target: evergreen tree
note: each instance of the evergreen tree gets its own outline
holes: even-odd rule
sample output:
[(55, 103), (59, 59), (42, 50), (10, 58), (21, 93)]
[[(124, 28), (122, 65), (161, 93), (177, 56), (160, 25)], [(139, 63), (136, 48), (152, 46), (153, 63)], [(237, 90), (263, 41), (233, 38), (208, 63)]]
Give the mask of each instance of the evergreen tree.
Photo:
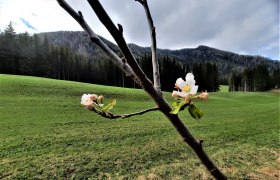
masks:
[(235, 91), (236, 88), (235, 87), (236, 74), (234, 72), (230, 74), (229, 79), (229, 91)]
[(196, 83), (197, 84), (199, 85), (198, 90), (199, 91), (203, 91), (207, 90), (206, 83), (205, 85), (205, 80), (204, 80), (206, 76), (205, 75), (205, 69), (202, 64), (203, 63), (195, 63), (194, 65), (193, 63), (192, 72), (193, 73), (195, 77)]
[(37, 34), (34, 34), (33, 37), (33, 63), (34, 61), (33, 66), (34, 64), (33, 71), (33, 75), (42, 77), (43, 75), (44, 77), (44, 72), (45, 64), (43, 60), (42, 62), (43, 50), (41, 44), (41, 42)]
[(18, 72), (19, 59), (17, 56), (17, 51), (15, 40), (16, 32), (15, 32), (11, 21), (8, 26), (5, 28), (3, 33), (1, 36), (0, 55), (1, 60), (0, 67), (0, 72), (3, 73), (17, 74)]
[(258, 65), (255, 69), (254, 76), (254, 85), (256, 89), (255, 91), (264, 91), (270, 89), (270, 78), (268, 70), (266, 65), (262, 64)]
[(279, 67), (273, 71), (272, 77), (272, 81), (271, 86), (272, 84), (272, 88), (277, 88), (275, 89), (280, 88), (280, 68)]
[(4, 31), (4, 37), (6, 38), (8, 44), (6, 44), (6, 46), (9, 46), (9, 43), (13, 43), (12, 42), (8, 42), (9, 41), (13, 41), (16, 35), (16, 33), (12, 25), (12, 22), (10, 22), (9, 25), (8, 24)]
[(240, 74), (232, 74), (230, 77), (229, 81), (230, 87), (230, 91), (265, 91), (270, 89), (273, 87), (272, 78), (269, 74), (268, 68), (265, 64), (261, 64), (257, 66), (252, 68), (247, 68)]
[(52, 58), (51, 55), (51, 44), (50, 46), (49, 41), (46, 35), (45, 35), (43, 39), (43, 41), (41, 47), (42, 52), (41, 61), (43, 61), (43, 72), (44, 76), (49, 77), (55, 77), (55, 63)]
[(32, 43), (32, 37), (26, 32), (24, 33), (18, 34), (17, 39), (17, 45), (19, 53), (20, 58), (19, 63), (19, 70), (21, 74), (30, 75), (32, 75), (34, 65), (33, 64), (33, 58), (32, 54), (33, 50)]
[(205, 67), (204, 72), (202, 76), (203, 84), (204, 86), (204, 90), (208, 90), (206, 91), (210, 92), (214, 91), (213, 86), (214, 79), (214, 75), (213, 68), (211, 63), (207, 62)]
[(212, 71), (213, 75), (212, 84), (212, 91), (213, 91), (215, 92), (220, 90), (220, 86), (219, 75), (218, 69), (215, 63), (213, 64), (212, 65)]

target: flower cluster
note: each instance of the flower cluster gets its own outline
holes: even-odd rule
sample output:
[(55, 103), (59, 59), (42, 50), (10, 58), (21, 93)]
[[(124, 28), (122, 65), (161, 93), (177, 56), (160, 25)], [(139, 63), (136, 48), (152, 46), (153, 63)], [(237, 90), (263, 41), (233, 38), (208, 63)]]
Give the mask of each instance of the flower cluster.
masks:
[(181, 78), (179, 78), (176, 80), (175, 87), (177, 90), (172, 92), (172, 97), (177, 98), (179, 97), (184, 99), (185, 101), (189, 102), (191, 98), (191, 96), (196, 94), (199, 86), (195, 85), (194, 75), (191, 73), (187, 73), (186, 78), (185, 76), (185, 81)]
[(186, 78), (185, 76), (185, 81), (181, 78), (179, 78), (176, 80), (175, 87), (183, 92), (178, 92), (177, 94), (182, 97), (185, 97), (189, 95), (193, 95), (197, 93), (198, 87), (199, 86), (195, 85), (194, 75), (191, 73), (187, 73)]
[(172, 96), (175, 100), (172, 104), (172, 109), (171, 114), (177, 114), (188, 106), (188, 110), (191, 116), (196, 119), (200, 119), (202, 117), (203, 113), (202, 111), (193, 104), (192, 99), (196, 99), (196, 98), (204, 100), (207, 100), (209, 95), (206, 90), (204, 93), (203, 91), (200, 95), (196, 95), (196, 94), (198, 90), (198, 85), (194, 84), (197, 82), (194, 79), (194, 75), (191, 73), (187, 73), (187, 74), (184, 81), (181, 77), (176, 80), (175, 87), (178, 90), (172, 92)]
[(110, 116), (111, 114), (110, 110), (114, 108), (116, 105), (116, 101), (114, 98), (109, 104), (108, 102), (105, 106), (103, 103), (104, 97), (101, 95), (99, 96), (95, 94), (83, 94), (82, 98), (81, 99), (81, 104), (85, 106), (87, 109), (97, 113), (103, 116)]
[(197, 96), (193, 96), (197, 93), (198, 87), (198, 85), (195, 85), (194, 75), (191, 73), (187, 73), (186, 78), (185, 76), (185, 81), (181, 78), (179, 78), (176, 80), (175, 87), (177, 90), (172, 92), (172, 97), (177, 98), (182, 98), (187, 102), (191, 102), (189, 101), (193, 98), (197, 98), (205, 100), (207, 100), (209, 95), (206, 91), (201, 94)]
[(102, 103), (104, 98), (103, 96), (99, 96), (95, 94), (83, 94), (82, 98), (81, 99), (81, 104), (85, 106), (86, 108), (90, 110), (96, 107), (96, 106), (98, 107), (102, 107), (103, 105)]

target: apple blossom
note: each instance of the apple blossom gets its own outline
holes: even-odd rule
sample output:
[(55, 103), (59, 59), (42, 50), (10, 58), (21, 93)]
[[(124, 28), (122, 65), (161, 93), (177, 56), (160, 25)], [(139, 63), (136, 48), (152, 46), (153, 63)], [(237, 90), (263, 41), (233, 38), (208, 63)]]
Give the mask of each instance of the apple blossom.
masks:
[(86, 106), (87, 109), (91, 109), (95, 106), (93, 106), (94, 102), (97, 98), (97, 95), (93, 94), (83, 94), (82, 98), (81, 99), (81, 104), (85, 106)]
[(187, 74), (185, 78), (185, 82), (182, 78), (178, 78), (176, 81), (175, 86), (178, 90), (176, 94), (173, 90), (172, 96), (173, 95), (177, 95), (184, 98), (189, 95), (193, 95), (197, 93), (198, 87), (199, 86), (195, 85), (194, 75), (191, 73), (187, 73)]

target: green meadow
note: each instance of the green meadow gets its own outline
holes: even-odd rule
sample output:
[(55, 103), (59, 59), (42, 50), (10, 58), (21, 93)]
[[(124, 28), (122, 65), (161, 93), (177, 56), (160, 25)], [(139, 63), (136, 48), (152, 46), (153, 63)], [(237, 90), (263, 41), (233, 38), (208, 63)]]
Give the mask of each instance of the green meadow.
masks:
[[(81, 95), (87, 93), (93, 93), (105, 96), (105, 101), (109, 102), (113, 99), (117, 99), (117, 105), (112, 111), (117, 114), (130, 113), (155, 106), (143, 90), (113, 87), (33, 77), (9, 75), (0, 75), (0, 179), (140, 179), (208, 179), (212, 178), (193, 152), (182, 140), (169, 121), (159, 112), (151, 112), (146, 114), (125, 119), (109, 120), (85, 109), (80, 103)], [(280, 154), (279, 133), (280, 128), (279, 117), (279, 91), (258, 93), (250, 93), (238, 92), (230, 93), (226, 91), (211, 93), (208, 101), (204, 102), (199, 101), (195, 103), (205, 114), (199, 122), (191, 118), (187, 111), (180, 112), (180, 116), (198, 139), (204, 139), (203, 145), (207, 153), (230, 179), (279, 179)], [(171, 105), (171, 93), (165, 92), (164, 95)]]

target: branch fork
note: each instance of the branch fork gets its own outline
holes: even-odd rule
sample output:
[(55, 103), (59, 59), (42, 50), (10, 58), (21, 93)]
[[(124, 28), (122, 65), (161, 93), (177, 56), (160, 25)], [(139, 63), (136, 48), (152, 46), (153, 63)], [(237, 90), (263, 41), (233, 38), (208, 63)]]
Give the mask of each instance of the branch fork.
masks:
[(160, 91), (161, 87), (160, 79), (159, 66), (157, 55), (157, 50), (156, 35), (156, 31), (155, 27), (153, 23), (153, 21), (149, 8), (147, 1), (148, 0), (134, 0), (140, 3), (143, 7), (145, 11), (147, 20), (148, 22), (150, 32), (151, 40), (151, 45), (152, 59), (153, 75), (154, 87), (158, 90)]
[(106, 45), (91, 29), (85, 21), (81, 13), (77, 13), (63, 0), (57, 0), (60, 6), (66, 10), (81, 26), (89, 35), (92, 42), (96, 43), (111, 59), (119, 68), (131, 78), (137, 82), (150, 96), (154, 101), (156, 103), (157, 107), (138, 112), (136, 113), (120, 115), (114, 115), (111, 113), (104, 114), (99, 112), (99, 114), (104, 117), (109, 117), (113, 119), (120, 118), (124, 118), (129, 117), (156, 110), (160, 111), (165, 115), (175, 128), (184, 140), (194, 151), (198, 157), (212, 175), (217, 179), (228, 179), (219, 169), (209, 157), (202, 147), (202, 141), (195, 138), (177, 114), (170, 114), (171, 108), (162, 95), (160, 88), (159, 66), (157, 61), (156, 46), (155, 28), (153, 24), (152, 18), (148, 7), (147, 0), (134, 0), (142, 4), (145, 10), (149, 25), (151, 37), (152, 47), (151, 45), (152, 52), (153, 66), (154, 80), (154, 84), (148, 79), (146, 75), (142, 70), (129, 49), (123, 36), (123, 29), (121, 25), (118, 25), (118, 29), (114, 24), (98, 0), (88, 0), (88, 2), (99, 19), (104, 25), (113, 37), (120, 49), (127, 63), (125, 63), (110, 49)]

